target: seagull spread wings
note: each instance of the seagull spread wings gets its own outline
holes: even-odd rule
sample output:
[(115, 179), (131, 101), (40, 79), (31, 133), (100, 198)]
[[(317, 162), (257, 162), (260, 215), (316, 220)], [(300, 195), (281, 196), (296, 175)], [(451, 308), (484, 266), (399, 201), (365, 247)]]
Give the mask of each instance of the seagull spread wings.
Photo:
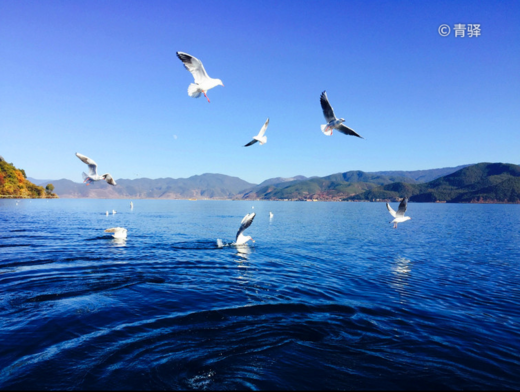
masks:
[[(320, 101), (324, 116), (327, 122), (330, 123), (338, 120), (334, 113), (333, 109), (329, 102), (326, 92), (327, 91), (323, 91), (320, 97)], [(333, 127), (345, 135), (350, 135), (362, 138), (358, 133), (343, 124), (340, 124)]]
[(183, 52), (176, 52), (177, 56), (183, 63), (185, 67), (193, 76), (196, 84), (201, 84), (205, 80), (209, 78), (208, 74), (207, 74), (201, 61), (195, 57)]
[(247, 214), (243, 219), (241, 223), (241, 225), (236, 235), (236, 240), (238, 240), (239, 236), (251, 225), (256, 214), (257, 213), (249, 213), (251, 214)]
[(350, 128), (344, 125), (345, 124), (340, 124), (336, 129), (344, 134), (349, 135), (356, 136), (360, 138), (364, 138), (360, 136), (360, 135)]
[(394, 209), (390, 206), (388, 202), (387, 201), (386, 206), (390, 214), (395, 218), (396, 218), (396, 213)]
[(392, 207), (388, 204), (390, 203), (386, 203), (387, 208), (391, 215), (395, 218), (399, 217), (403, 217), (406, 211), (407, 207), (408, 198), (405, 198), (400, 202), (397, 213), (394, 209), (393, 211)]
[(95, 161), (90, 158), (79, 153), (76, 153), (76, 156), (83, 162), (88, 165), (89, 171), (89, 176), (96, 176), (97, 174), (97, 165)]
[(325, 119), (329, 124), (329, 122), (337, 120), (337, 119), (331, 106), (328, 100), (328, 98), (326, 93), (327, 92), (323, 91), (320, 97), (320, 101)]
[(407, 207), (408, 198), (405, 198), (400, 202), (396, 216), (400, 216), (403, 217), (406, 211)]
[(246, 143), (245, 147), (250, 146), (259, 141), (261, 145), (262, 144), (266, 143), (267, 139), (268, 138), (264, 137), (265, 133), (269, 123), (269, 118), (268, 118), (262, 127), (257, 136), (253, 137), (253, 140), (247, 144)]

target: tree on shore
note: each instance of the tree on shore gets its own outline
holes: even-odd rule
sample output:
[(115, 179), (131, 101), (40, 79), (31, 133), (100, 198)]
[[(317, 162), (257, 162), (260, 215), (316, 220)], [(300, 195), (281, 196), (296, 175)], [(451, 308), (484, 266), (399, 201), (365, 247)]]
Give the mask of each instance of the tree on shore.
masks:
[(50, 183), (49, 185), (48, 183), (45, 189), (47, 193), (47, 194), (51, 195), (54, 190), (54, 188), (53, 184)]

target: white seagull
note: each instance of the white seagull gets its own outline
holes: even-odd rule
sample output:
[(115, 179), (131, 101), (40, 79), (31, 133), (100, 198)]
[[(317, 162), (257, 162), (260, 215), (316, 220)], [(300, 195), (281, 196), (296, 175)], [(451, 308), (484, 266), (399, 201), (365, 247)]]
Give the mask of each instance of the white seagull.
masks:
[(104, 180), (109, 184), (115, 186), (116, 184), (115, 180), (113, 179), (111, 175), (107, 173), (102, 175), (97, 175), (97, 165), (95, 161), (79, 153), (76, 153), (76, 156), (83, 162), (88, 165), (89, 170), (89, 174), (82, 173), (83, 179), (87, 186), (95, 181)]
[(209, 103), (210, 101), (206, 94), (208, 90), (219, 85), (224, 86), (221, 80), (212, 78), (208, 76), (201, 61), (198, 59), (184, 52), (176, 52), (177, 56), (183, 63), (186, 69), (193, 75), (195, 83), (191, 83), (188, 88), (188, 93), (189, 97), (198, 98), (202, 92)]
[(257, 142), (257, 140), (260, 144), (261, 145), (265, 144), (267, 141), (267, 137), (265, 136), (265, 132), (268, 126), (269, 122), (269, 118), (268, 118), (262, 127), (258, 134), (259, 135), (254, 136), (252, 141), (245, 145), (245, 147), (250, 146)]
[(338, 119), (335, 115), (333, 109), (330, 104), (327, 96), (326, 91), (323, 91), (320, 97), (320, 101), (322, 108), (324, 116), (327, 122), (325, 125), (321, 125), (321, 129), (324, 134), (328, 136), (332, 135), (334, 128), (346, 135), (350, 135), (358, 137), (363, 138), (353, 130), (342, 124), (346, 120), (343, 118)]
[(405, 217), (404, 214), (407, 208), (407, 206), (408, 198), (404, 198), (400, 203), (398, 209), (397, 214), (387, 202), (386, 205), (387, 208), (390, 213), (395, 219), (390, 222), (390, 223), (394, 223), (394, 228), (397, 228), (397, 224), (400, 223), (404, 222), (411, 219), (410, 217)]
[(113, 236), (113, 238), (121, 239), (123, 238), (127, 238), (127, 229), (120, 227), (116, 227), (114, 228), (110, 228), (105, 230), (105, 232), (110, 233), (114, 233)]
[(269, 212), (270, 218), (272, 219), (274, 215), (272, 212)]
[(255, 213), (246, 214), (241, 223), (241, 225), (236, 235), (236, 240), (234, 244), (232, 245), (244, 245), (249, 240), (253, 241), (251, 242), (256, 242), (249, 236), (244, 236), (242, 233), (251, 225), (256, 214)]

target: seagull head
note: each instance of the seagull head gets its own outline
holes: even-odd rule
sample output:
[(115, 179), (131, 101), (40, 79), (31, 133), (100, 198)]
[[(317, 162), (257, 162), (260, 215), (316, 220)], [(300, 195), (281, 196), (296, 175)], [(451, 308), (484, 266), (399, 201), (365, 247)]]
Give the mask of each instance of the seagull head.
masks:
[(345, 119), (344, 118), (340, 118), (339, 120), (341, 123), (345, 122)]
[(224, 86), (223, 82), (219, 79), (216, 79), (217, 83), (217, 85), (220, 85), (224, 87)]

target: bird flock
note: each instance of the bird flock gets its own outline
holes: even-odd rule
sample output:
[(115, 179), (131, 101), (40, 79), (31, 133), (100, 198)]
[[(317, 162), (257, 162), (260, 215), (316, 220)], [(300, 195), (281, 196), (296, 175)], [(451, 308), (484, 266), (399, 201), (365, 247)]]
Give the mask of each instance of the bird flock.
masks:
[[(201, 61), (195, 57), (184, 52), (176, 52), (177, 56), (182, 62), (185, 67), (192, 75), (195, 82), (190, 84), (187, 91), (189, 96), (193, 98), (199, 98), (202, 93), (210, 104), (210, 100), (207, 94), (209, 90), (217, 86), (224, 86), (223, 82), (219, 79), (211, 78), (207, 73)], [(343, 118), (337, 118), (331, 105), (328, 99), (326, 91), (323, 91), (320, 96), (320, 102), (326, 124), (321, 125), (321, 130), (325, 136), (332, 136), (334, 129), (346, 135), (353, 136), (364, 139), (364, 138), (352, 129), (343, 124), (346, 120)], [(88, 166), (89, 174), (82, 173), (83, 179), (87, 186), (96, 181), (104, 180), (110, 185), (114, 186), (118, 184), (109, 173), (101, 175), (97, 174), (97, 163), (92, 159), (79, 153), (75, 153), (77, 157)], [(245, 245), (249, 240), (254, 241), (250, 236), (243, 235), (243, 232), (251, 225), (256, 214), (251, 212), (245, 216), (241, 221), (241, 225), (237, 233), (234, 245)], [(408, 198), (404, 198), (400, 203), (396, 213), (390, 205), (386, 202), (387, 209), (394, 218), (390, 223), (394, 224), (393, 228), (397, 228), (397, 224), (412, 219), (404, 216), (407, 206)], [(269, 118), (268, 118), (257, 135), (253, 137), (251, 141), (243, 146), (248, 147), (258, 142), (261, 146), (267, 142), (266, 130), (269, 124)], [(113, 233), (113, 237), (119, 239), (127, 237), (127, 229), (119, 227), (106, 229), (105, 232)], [(273, 215), (270, 211), (270, 217), (272, 220)], [(134, 206), (131, 202), (131, 210)], [(220, 238), (217, 242), (221, 244)]]

